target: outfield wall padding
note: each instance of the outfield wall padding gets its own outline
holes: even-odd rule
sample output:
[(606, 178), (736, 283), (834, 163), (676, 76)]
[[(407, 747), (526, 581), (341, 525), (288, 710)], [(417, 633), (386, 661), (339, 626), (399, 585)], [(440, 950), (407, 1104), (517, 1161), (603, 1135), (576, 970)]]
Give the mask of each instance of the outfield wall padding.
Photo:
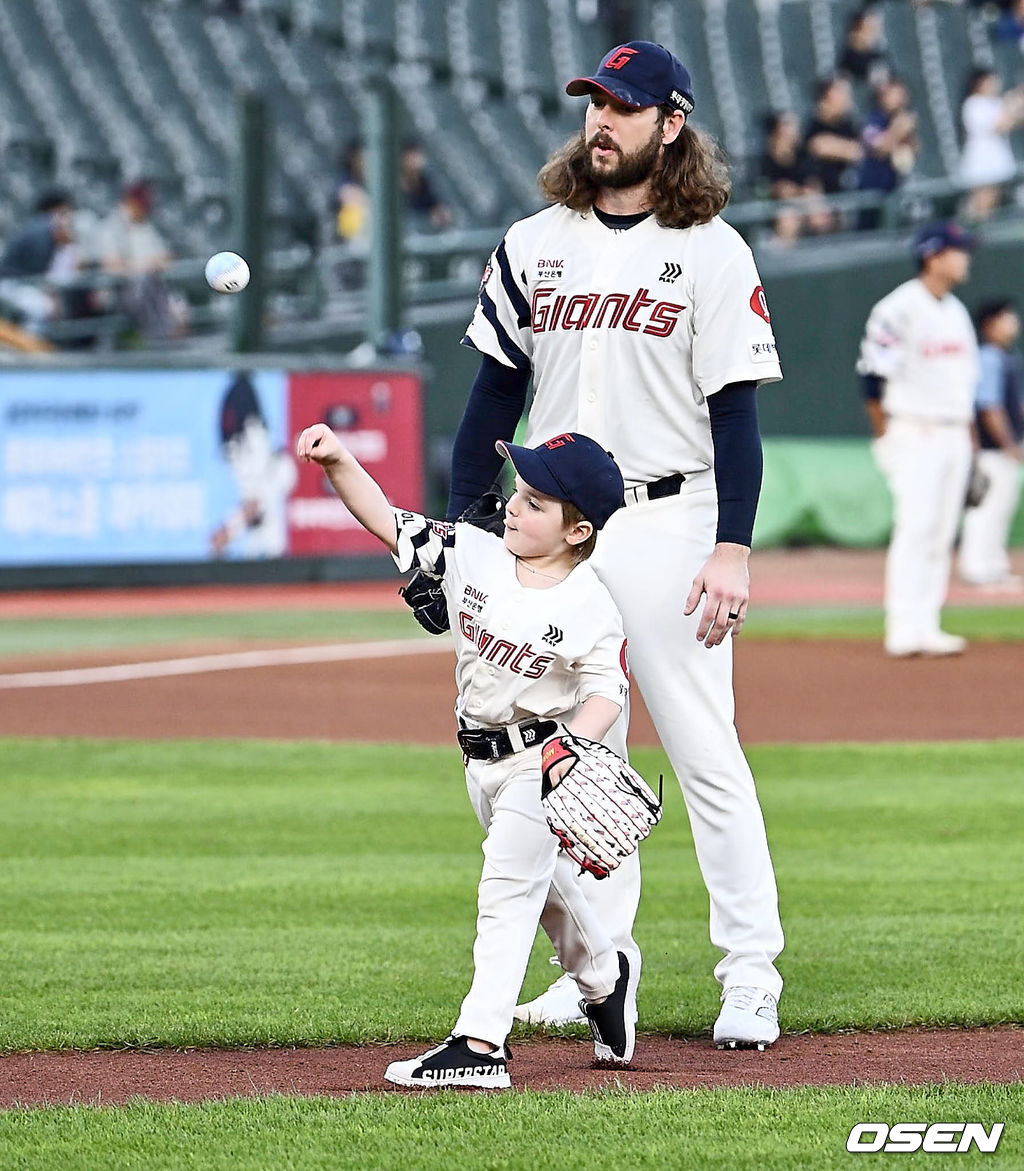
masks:
[[(795, 544), (830, 544), (854, 547), (875, 547), (888, 542), (892, 523), (892, 506), (888, 487), (874, 463), (866, 439), (829, 439), (769, 438), (764, 441), (764, 477), (754, 536), (754, 546), (764, 548)], [(1011, 534), (1011, 544), (1024, 546), (1024, 506), (1018, 507)]]

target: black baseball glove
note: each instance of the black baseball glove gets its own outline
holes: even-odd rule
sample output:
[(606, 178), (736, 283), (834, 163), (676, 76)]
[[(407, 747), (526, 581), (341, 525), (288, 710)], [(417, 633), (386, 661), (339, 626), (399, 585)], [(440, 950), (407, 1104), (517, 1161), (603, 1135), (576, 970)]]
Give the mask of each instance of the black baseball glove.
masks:
[(989, 475), (982, 469), (976, 455), (972, 461), (964, 504), (965, 508), (973, 508), (979, 506), (985, 498), (989, 489), (991, 481)]
[[(416, 620), (429, 634), (442, 634), (450, 629), (446, 600), (443, 594), (440, 576), (421, 569), (416, 571), (405, 585), (400, 588), (399, 593), (410, 607)], [(497, 490), (486, 493), (474, 502), (457, 518), (458, 522), (469, 523), (500, 536), (504, 533), (505, 499)]]

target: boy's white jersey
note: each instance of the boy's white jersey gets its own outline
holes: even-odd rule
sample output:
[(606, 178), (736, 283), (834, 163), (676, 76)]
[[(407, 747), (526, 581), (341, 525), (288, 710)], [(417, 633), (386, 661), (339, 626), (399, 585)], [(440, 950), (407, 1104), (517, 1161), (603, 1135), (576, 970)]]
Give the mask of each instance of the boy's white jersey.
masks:
[(399, 543), (394, 558), (402, 573), (414, 568), (441, 573), (456, 651), (457, 713), (472, 723), (499, 727), (531, 718), (559, 718), (593, 695), (600, 695), (623, 707), (629, 686), (625, 639), (620, 615), (608, 592), (586, 562), (575, 567), (565, 580), (547, 589), (524, 588), (517, 579), (515, 557), (505, 547), (501, 538), (467, 524), (432, 521), (419, 514), (394, 508)]
[(478, 304), (464, 342), (507, 366), (534, 370), (534, 396), (525, 443), (530, 447), (567, 430), (582, 431), (613, 452), (628, 487), (677, 472), (693, 472), (712, 467), (714, 456), (706, 398), (732, 382), (775, 382), (782, 377), (764, 293), (750, 249), (732, 226), (717, 217), (705, 224), (677, 231), (660, 227), (653, 216), (623, 231), (608, 227), (593, 213), (580, 214), (558, 204), (512, 225), (485, 269)]
[(857, 367), (859, 374), (876, 376), (884, 380), (883, 410), (891, 416), (948, 422), (968, 422), (973, 416), (975, 393), (980, 374), (976, 334), (968, 312), (962, 302), (951, 293), (937, 299), (917, 277), (898, 286), (874, 306), (868, 318)]

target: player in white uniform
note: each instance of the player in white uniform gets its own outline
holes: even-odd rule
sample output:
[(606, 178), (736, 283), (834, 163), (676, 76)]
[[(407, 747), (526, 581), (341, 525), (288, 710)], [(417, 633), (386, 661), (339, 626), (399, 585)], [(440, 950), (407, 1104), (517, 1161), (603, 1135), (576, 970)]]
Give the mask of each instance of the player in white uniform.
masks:
[(983, 303), (976, 315), (979, 342), (980, 379), (975, 398), (975, 420), (979, 443), (978, 466), (989, 482), (981, 502), (965, 511), (959, 554), (959, 570), (962, 581), (984, 588), (1015, 592), (1024, 591), (1024, 580), (1012, 574), (1008, 546), (1009, 536), (1022, 485), (1021, 469), (1024, 462), (1024, 362), (1014, 346), (1021, 332), (1021, 317), (1013, 302), (1003, 297)]
[[(626, 482), (626, 509), (612, 517), (593, 563), (622, 613), (630, 644), (631, 666), (682, 788), (701, 870), (710, 894), (710, 937), (725, 955), (716, 967), (723, 1003), (713, 1034), (718, 1045), (766, 1046), (778, 1038), (777, 1000), (783, 983), (774, 962), (783, 945), (775, 880), (756, 789), (735, 730), (731, 638), (744, 623), (749, 593), (748, 556), (762, 467), (755, 387), (782, 377), (767, 306), (750, 248), (718, 215), (729, 197), (724, 169), (710, 141), (685, 124), (694, 101), (687, 69), (661, 45), (637, 40), (608, 52), (595, 76), (569, 82), (567, 93), (590, 96), (583, 133), (550, 159), (539, 180), (553, 206), (512, 226), (490, 259), (465, 342), (483, 355), (454, 449), (451, 515), (486, 488), (498, 469), (486, 446), (518, 420), (532, 373), (534, 388), (526, 442), (563, 429), (580, 429), (614, 452)], [(635, 857), (599, 884), (584, 879), (585, 889), (622, 950), (635, 955), (632, 930), (640, 895), (640, 864)], [(578, 994), (569, 974), (517, 1015), (549, 1024), (575, 1019)], [(622, 719), (606, 742), (624, 754), (627, 721)]]
[(967, 309), (951, 290), (967, 279), (973, 238), (955, 223), (936, 223), (921, 229), (913, 245), (920, 272), (880, 300), (869, 314), (857, 369), (864, 378), (866, 407), (874, 435), (872, 452), (891, 489), (894, 511), (893, 530), (886, 563), (885, 592), (885, 649), (892, 656), (959, 654), (967, 647), (964, 639), (940, 629), (941, 610), (947, 593), (953, 544), (964, 501), (972, 456), (971, 426), (979, 367), (975, 332)]
[[(623, 501), (623, 481), (614, 461), (596, 442), (580, 434), (563, 434), (532, 450), (502, 443), (498, 447), (516, 469), (516, 491), (507, 504), (504, 538), (468, 525), (440, 522), (391, 507), (379, 487), (324, 424), (316, 424), (298, 437), (297, 456), (321, 463), (337, 493), (358, 521), (390, 548), (401, 571), (417, 567), (441, 574), (456, 648), (457, 716), (471, 802), (486, 833), (472, 985), (448, 1041), (414, 1059), (390, 1064), (384, 1077), (398, 1084), (426, 1088), (456, 1084), (500, 1089), (510, 1085), (505, 1044), (539, 922), (543, 925), (563, 965), (579, 983), (599, 1059), (625, 1063), (633, 1056), (637, 965), (616, 947), (579, 888), (572, 861), (558, 849), (541, 804), (541, 754), (545, 741), (560, 731), (560, 723), (586, 738), (601, 739), (622, 710), (629, 687), (621, 616), (588, 562), (597, 532)], [(555, 781), (566, 769), (555, 765)]]

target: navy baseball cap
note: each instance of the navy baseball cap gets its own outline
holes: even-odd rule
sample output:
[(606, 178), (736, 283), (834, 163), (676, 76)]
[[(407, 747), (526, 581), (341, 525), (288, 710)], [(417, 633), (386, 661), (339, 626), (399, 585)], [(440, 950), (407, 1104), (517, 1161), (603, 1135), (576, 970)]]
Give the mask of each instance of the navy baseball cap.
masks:
[(566, 85), (565, 92), (571, 96), (585, 96), (596, 87), (628, 106), (636, 108), (669, 105), (687, 114), (694, 110), (694, 96), (689, 72), (675, 56), (660, 44), (637, 40), (616, 47), (606, 54), (594, 76), (575, 78)]
[(596, 529), (601, 529), (614, 512), (624, 504), (624, 481), (612, 456), (591, 438), (579, 433), (564, 433), (534, 448), (528, 448), (499, 440), (495, 446), (498, 453), (510, 461), (523, 480), (538, 492), (574, 504)]
[(977, 237), (953, 221), (930, 223), (916, 233), (913, 244), (914, 255), (922, 261), (948, 248), (970, 251), (977, 245)]

